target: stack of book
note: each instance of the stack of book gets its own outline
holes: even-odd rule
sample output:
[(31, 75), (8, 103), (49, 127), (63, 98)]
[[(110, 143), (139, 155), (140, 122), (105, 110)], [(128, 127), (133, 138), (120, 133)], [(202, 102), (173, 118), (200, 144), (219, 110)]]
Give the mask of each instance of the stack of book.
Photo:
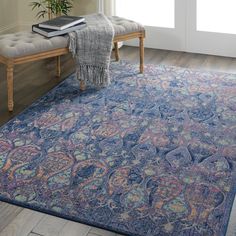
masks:
[(86, 25), (87, 24), (83, 21), (86, 20), (82, 17), (70, 16), (59, 16), (61, 17), (57, 17), (51, 20), (46, 21), (32, 26), (32, 31), (40, 34), (46, 37), (50, 37), (62, 35), (66, 34), (70, 32), (78, 30), (85, 27)]

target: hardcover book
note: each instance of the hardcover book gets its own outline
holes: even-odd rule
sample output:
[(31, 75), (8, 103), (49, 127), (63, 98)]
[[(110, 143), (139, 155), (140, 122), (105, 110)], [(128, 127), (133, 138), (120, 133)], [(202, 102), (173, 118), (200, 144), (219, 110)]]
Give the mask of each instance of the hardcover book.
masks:
[(70, 16), (62, 16), (43, 22), (39, 23), (39, 27), (44, 28), (58, 30), (63, 30), (70, 27), (82, 22), (85, 20), (84, 17)]
[(81, 22), (81, 23), (75, 25), (71, 27), (67, 28), (63, 30), (56, 30), (43, 28), (39, 27), (39, 24), (33, 25), (32, 26), (32, 31), (40, 34), (46, 37), (52, 37), (66, 34), (70, 32), (78, 30), (83, 28), (87, 25), (86, 24), (85, 22)]

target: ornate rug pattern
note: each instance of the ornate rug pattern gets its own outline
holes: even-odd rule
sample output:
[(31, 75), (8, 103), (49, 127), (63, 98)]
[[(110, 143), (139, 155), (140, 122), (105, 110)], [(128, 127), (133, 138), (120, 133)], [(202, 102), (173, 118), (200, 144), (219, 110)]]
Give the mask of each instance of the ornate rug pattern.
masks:
[(109, 87), (99, 90), (91, 88), (84, 92), (80, 92), (78, 82), (73, 75), (8, 123), (0, 128), (0, 199), (9, 202), (73, 220), (129, 235), (150, 236), (178, 235), (185, 236), (220, 236), (225, 234), (236, 188), (236, 75), (205, 72), (173, 67), (148, 65), (145, 69), (145, 75), (138, 74), (138, 66), (122, 62), (111, 64), (112, 83)]

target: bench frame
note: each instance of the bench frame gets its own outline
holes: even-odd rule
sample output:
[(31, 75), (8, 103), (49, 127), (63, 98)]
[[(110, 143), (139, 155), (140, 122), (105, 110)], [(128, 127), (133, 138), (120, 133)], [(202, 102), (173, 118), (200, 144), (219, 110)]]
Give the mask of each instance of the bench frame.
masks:
[[(1, 55), (0, 56), (0, 63), (2, 63), (6, 65), (7, 78), (7, 83), (8, 105), (8, 109), (11, 113), (12, 112), (14, 107), (14, 67), (16, 65), (39, 60), (54, 57), (56, 57), (56, 74), (59, 78), (61, 73), (60, 60), (60, 56), (70, 53), (68, 47), (64, 48), (61, 48), (42, 52), (30, 55), (14, 58), (8, 58)], [(140, 73), (143, 73), (144, 67), (144, 45), (145, 31), (137, 31), (139, 32), (134, 32), (122, 35), (115, 36), (113, 40), (115, 52), (115, 57), (117, 61), (119, 60), (119, 56), (118, 43), (119, 42), (125, 41), (130, 39), (139, 38), (140, 65)], [(80, 89), (83, 90), (85, 89), (85, 85), (81, 82), (80, 85)]]

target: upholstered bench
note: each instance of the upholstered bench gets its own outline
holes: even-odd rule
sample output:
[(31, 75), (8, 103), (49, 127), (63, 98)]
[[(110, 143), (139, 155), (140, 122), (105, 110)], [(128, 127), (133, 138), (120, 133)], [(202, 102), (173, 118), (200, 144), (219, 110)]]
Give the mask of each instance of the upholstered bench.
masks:
[[(50, 38), (46, 38), (38, 34), (31, 32), (19, 32), (17, 33), (0, 35), (0, 62), (6, 65), (7, 71), (7, 79), (8, 101), (8, 110), (13, 111), (14, 102), (13, 97), (13, 75), (14, 65), (25, 63), (48, 58), (52, 57), (56, 57), (57, 61), (57, 67), (56, 72), (57, 76), (60, 76), (60, 56), (69, 53), (68, 44), (68, 37), (64, 36), (59, 36)], [(143, 73), (144, 57), (144, 47), (143, 43), (145, 36), (145, 31), (143, 26), (133, 21), (118, 17), (114, 16), (109, 18), (113, 24), (115, 35), (113, 40), (115, 47), (115, 54), (116, 60), (119, 60), (118, 46), (118, 42), (127, 40), (135, 38), (139, 38), (140, 58), (140, 72)]]

